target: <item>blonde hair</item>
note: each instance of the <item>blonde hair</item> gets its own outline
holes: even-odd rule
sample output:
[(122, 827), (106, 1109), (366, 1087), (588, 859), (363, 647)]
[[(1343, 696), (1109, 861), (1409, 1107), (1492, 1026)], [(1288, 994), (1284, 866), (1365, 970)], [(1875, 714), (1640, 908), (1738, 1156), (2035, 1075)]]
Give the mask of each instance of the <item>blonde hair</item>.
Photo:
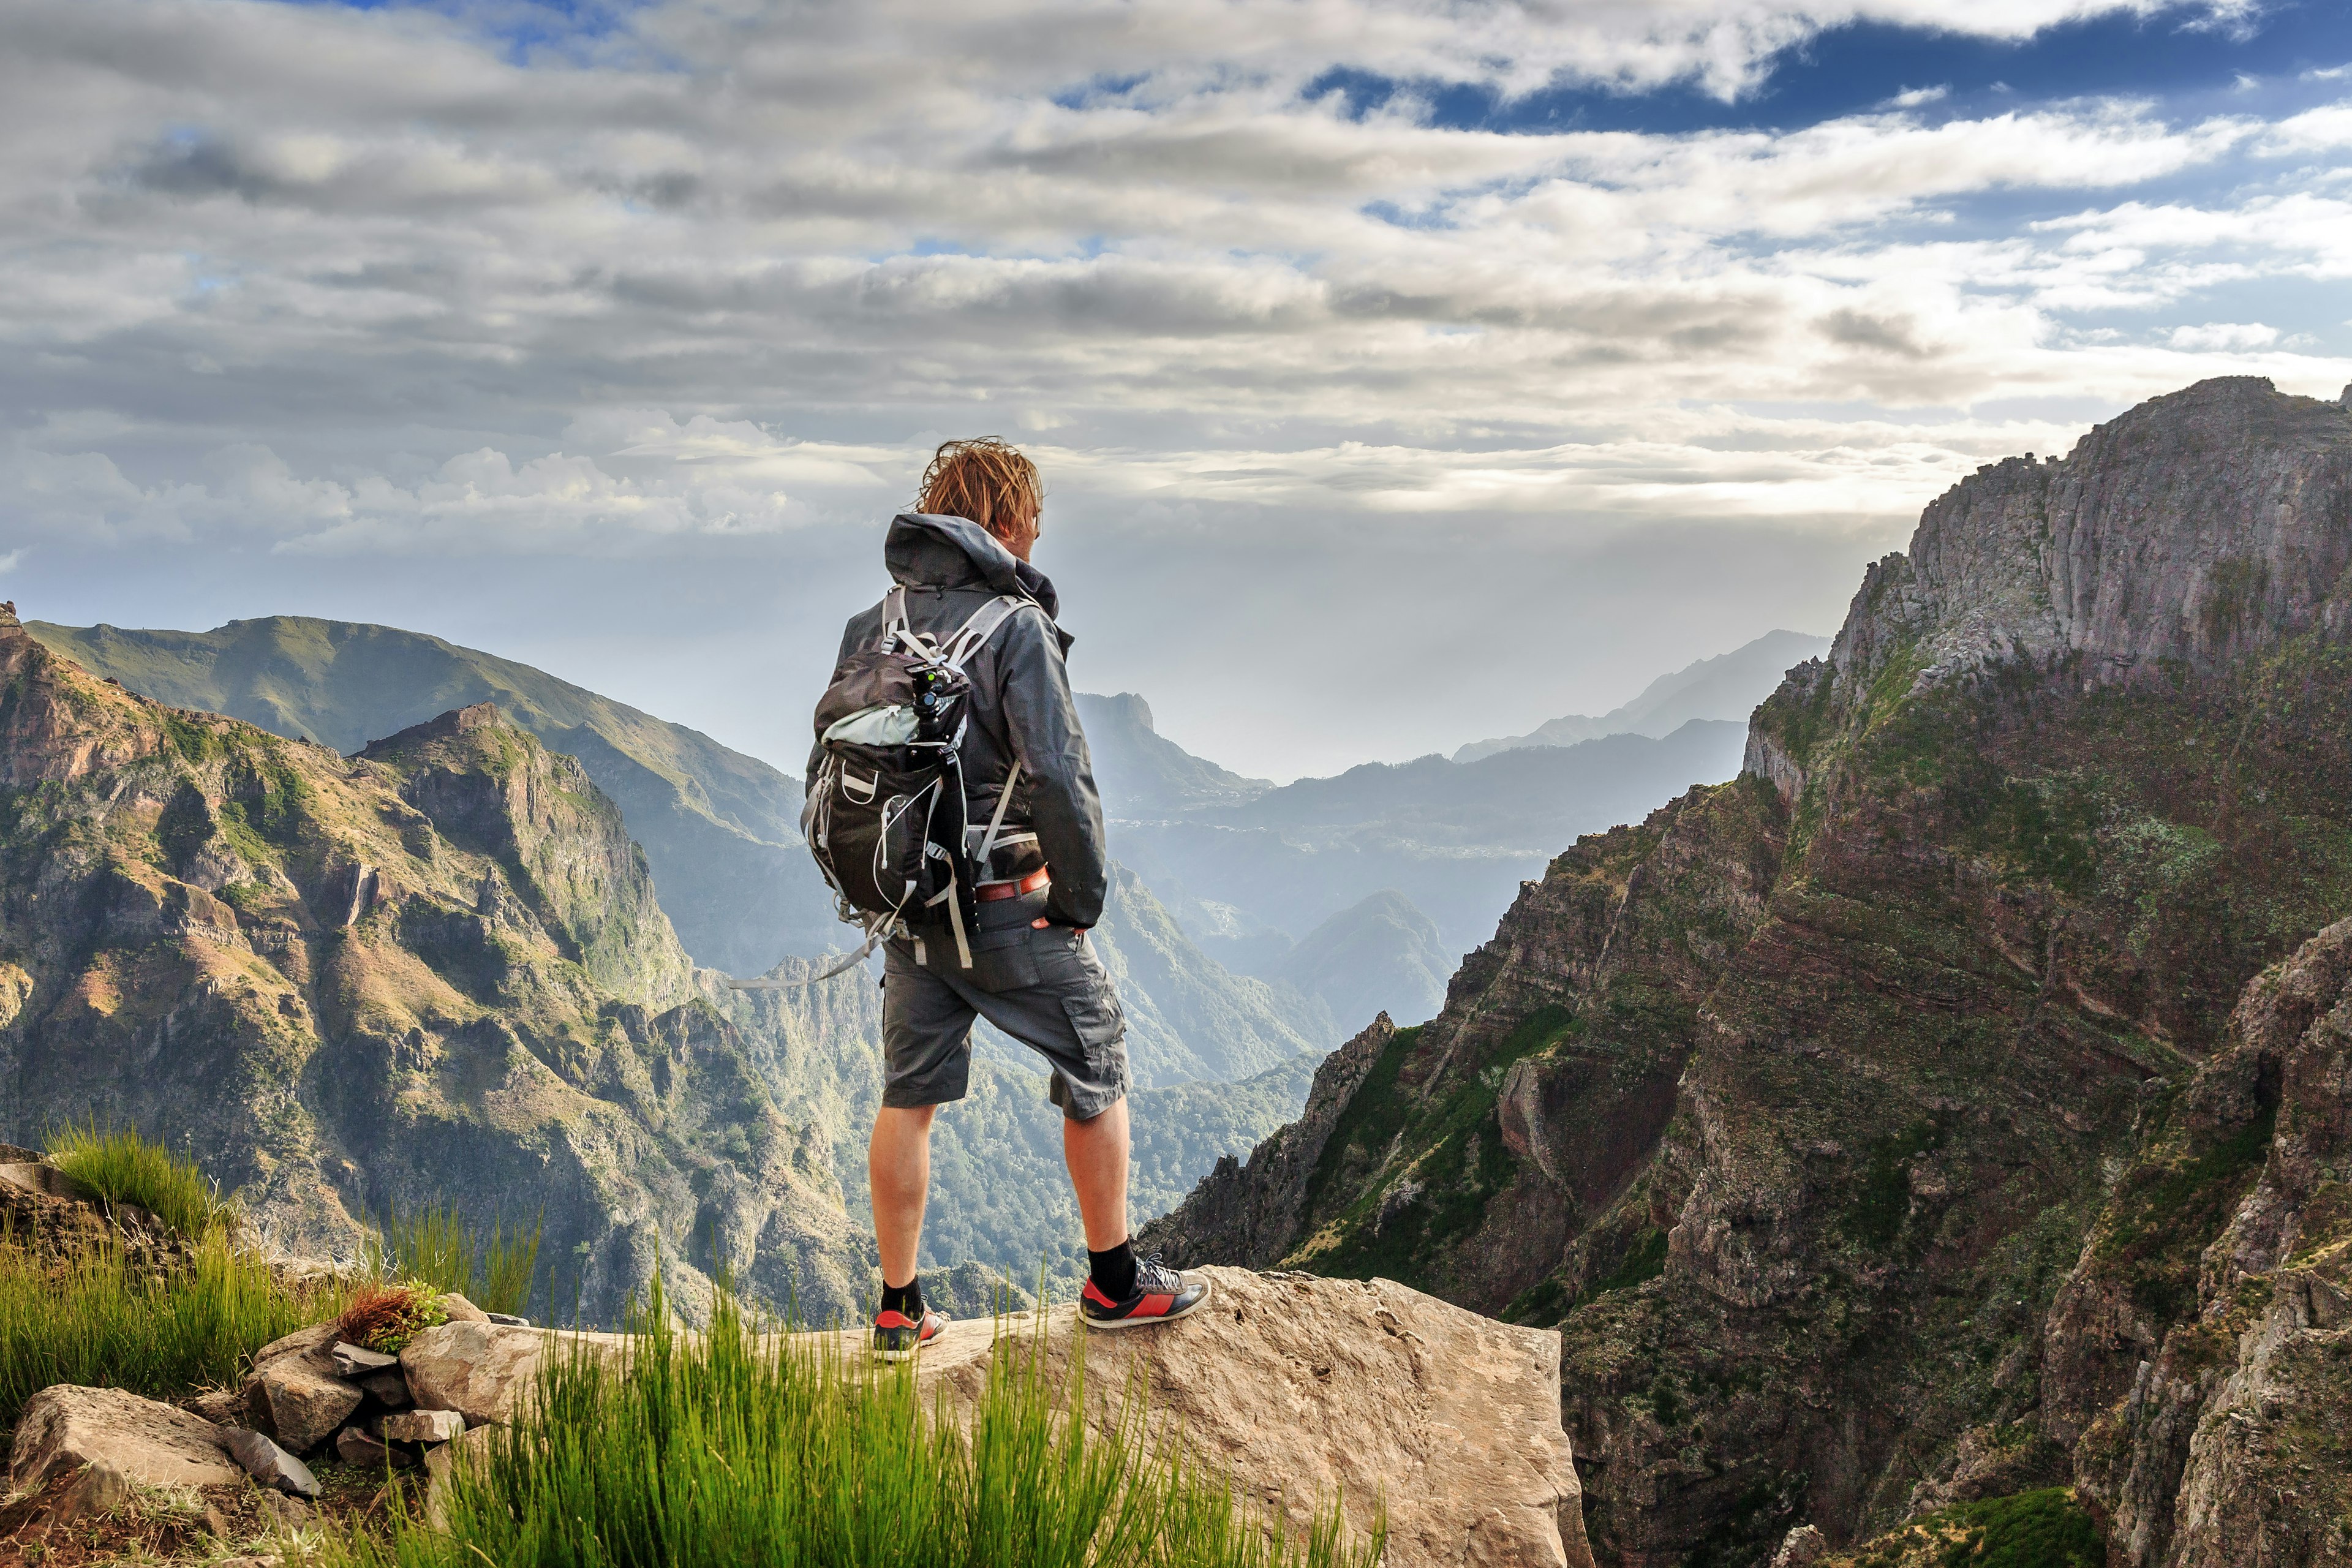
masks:
[(1022, 519), (1035, 521), (1042, 510), (1042, 483), (1034, 464), (1020, 451), (998, 438), (991, 437), (945, 442), (937, 450), (921, 480), (918, 510), (928, 513), (961, 517), (978, 524), (1002, 541), (1012, 542)]

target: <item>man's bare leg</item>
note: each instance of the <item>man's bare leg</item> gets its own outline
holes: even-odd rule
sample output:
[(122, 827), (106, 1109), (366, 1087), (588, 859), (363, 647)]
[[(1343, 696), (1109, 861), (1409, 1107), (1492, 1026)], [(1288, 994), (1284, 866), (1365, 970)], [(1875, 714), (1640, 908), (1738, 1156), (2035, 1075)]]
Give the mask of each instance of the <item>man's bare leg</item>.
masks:
[(1123, 1098), (1103, 1111), (1084, 1122), (1065, 1117), (1063, 1125), (1065, 1154), (1081, 1215), (1088, 1250), (1108, 1251), (1129, 1239), (1128, 1193), (1129, 1159), (1129, 1125), (1128, 1101)]
[[(884, 1283), (895, 1289), (914, 1280), (928, 1190), (929, 1133), (937, 1107), (898, 1108), (879, 1108), (869, 1143), (869, 1181), (876, 1233)], [(1125, 1144), (1121, 1138), (1121, 1176), (1123, 1195)]]

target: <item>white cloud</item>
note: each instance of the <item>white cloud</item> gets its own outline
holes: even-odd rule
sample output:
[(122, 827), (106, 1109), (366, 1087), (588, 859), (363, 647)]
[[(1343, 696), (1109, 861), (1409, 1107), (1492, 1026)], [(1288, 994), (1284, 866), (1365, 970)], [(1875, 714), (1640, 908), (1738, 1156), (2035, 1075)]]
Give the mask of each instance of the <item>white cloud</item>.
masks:
[(2221, 351), (2243, 351), (2268, 347), (2278, 342), (2280, 334), (2277, 329), (2262, 323), (2229, 323), (2215, 322), (2194, 326), (2183, 326), (2173, 329), (2167, 340), (2173, 348), (2192, 352)]

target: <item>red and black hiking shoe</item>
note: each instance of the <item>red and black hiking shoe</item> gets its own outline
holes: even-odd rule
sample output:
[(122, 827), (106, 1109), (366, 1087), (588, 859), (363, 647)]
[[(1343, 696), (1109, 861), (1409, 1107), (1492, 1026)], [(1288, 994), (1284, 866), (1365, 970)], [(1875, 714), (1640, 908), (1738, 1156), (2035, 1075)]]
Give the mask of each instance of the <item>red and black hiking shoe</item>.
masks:
[(925, 1310), (919, 1321), (894, 1310), (885, 1310), (874, 1316), (872, 1330), (873, 1347), (877, 1357), (884, 1362), (898, 1363), (913, 1359), (921, 1348), (936, 1340), (947, 1326), (948, 1319), (940, 1312)]
[(1082, 1290), (1079, 1315), (1089, 1327), (1098, 1329), (1123, 1329), (1169, 1321), (1187, 1315), (1203, 1303), (1211, 1295), (1211, 1281), (1202, 1273), (1176, 1270), (1155, 1258), (1138, 1261), (1133, 1290), (1124, 1300), (1113, 1301), (1089, 1279)]

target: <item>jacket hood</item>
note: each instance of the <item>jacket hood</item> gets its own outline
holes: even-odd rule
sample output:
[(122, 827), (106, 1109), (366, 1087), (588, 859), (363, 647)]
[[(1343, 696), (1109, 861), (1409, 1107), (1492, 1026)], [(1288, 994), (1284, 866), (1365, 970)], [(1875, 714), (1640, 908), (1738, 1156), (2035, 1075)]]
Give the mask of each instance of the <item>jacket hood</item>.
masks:
[(993, 592), (1030, 598), (1057, 621), (1059, 598), (1049, 578), (1034, 566), (1014, 557), (1001, 542), (977, 524), (964, 518), (908, 510), (896, 515), (885, 541), (885, 563), (894, 581), (912, 585), (950, 587), (982, 583)]

